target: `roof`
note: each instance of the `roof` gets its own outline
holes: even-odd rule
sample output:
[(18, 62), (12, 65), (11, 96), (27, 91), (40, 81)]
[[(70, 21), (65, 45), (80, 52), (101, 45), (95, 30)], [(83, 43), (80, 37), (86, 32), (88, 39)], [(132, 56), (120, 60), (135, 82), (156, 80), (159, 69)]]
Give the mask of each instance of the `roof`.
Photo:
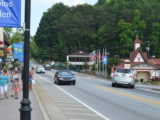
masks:
[(160, 59), (148, 59), (148, 63), (152, 65), (157, 65), (155, 66), (160, 67)]
[(89, 53), (88, 52), (79, 50), (79, 51), (72, 52), (72, 53), (68, 55), (89, 55)]
[(134, 62), (134, 60), (138, 53), (140, 52), (145, 62), (149, 62), (147, 60), (147, 53), (146, 52), (142, 52), (140, 48), (137, 48), (136, 50), (130, 53), (130, 58), (128, 59), (132, 62)]
[(137, 37), (134, 41), (134, 43), (142, 43), (140, 39)]

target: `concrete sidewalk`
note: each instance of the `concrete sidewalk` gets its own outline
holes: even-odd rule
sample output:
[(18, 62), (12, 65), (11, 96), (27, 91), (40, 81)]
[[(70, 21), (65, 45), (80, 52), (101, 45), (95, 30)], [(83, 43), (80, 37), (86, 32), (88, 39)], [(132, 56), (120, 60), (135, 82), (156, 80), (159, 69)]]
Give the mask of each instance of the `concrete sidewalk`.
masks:
[[(19, 99), (14, 99), (14, 97), (11, 97), (11, 89), (9, 86), (8, 96), (7, 94), (8, 98), (9, 99), (6, 99), (0, 100), (0, 119), (3, 120), (20, 120), (20, 112), (19, 110), (21, 106), (20, 102), (22, 101), (22, 90), (20, 90), (19, 95)], [(30, 98), (29, 98), (31, 102), (31, 109), (32, 107), (31, 118), (33, 120), (44, 120), (41, 110), (38, 104), (37, 100), (33, 91), (32, 90), (29, 94)]]

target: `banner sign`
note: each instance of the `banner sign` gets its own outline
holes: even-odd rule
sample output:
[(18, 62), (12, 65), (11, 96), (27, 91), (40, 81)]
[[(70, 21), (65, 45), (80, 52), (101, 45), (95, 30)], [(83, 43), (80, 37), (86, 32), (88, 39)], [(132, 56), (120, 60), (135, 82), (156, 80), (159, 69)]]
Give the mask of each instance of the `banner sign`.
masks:
[(23, 47), (23, 43), (14, 43), (12, 46), (13, 52), (12, 50), (14, 59), (17, 59), (19, 62), (23, 62), (24, 59), (24, 55), (23, 52), (24, 54), (23, 50), (24, 52)]
[(21, 27), (21, 0), (0, 0), (0, 27), (17, 27), (15, 28)]
[(102, 56), (102, 64), (108, 64), (108, 61), (107, 56)]

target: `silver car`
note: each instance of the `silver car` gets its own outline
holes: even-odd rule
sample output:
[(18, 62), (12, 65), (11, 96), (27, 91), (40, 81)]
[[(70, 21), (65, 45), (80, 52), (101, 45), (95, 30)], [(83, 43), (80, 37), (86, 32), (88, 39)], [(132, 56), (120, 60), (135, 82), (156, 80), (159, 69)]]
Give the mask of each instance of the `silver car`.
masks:
[(118, 85), (125, 85), (126, 87), (126, 85), (132, 88), (134, 88), (135, 84), (135, 77), (132, 70), (131, 69), (127, 69), (117, 68), (115, 72), (113, 73), (112, 82), (112, 87), (114, 87)]

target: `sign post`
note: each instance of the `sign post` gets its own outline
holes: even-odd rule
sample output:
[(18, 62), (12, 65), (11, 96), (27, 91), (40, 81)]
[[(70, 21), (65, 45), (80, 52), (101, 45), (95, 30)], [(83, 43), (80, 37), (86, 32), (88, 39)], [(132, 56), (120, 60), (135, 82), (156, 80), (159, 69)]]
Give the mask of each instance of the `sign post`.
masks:
[(25, 21), (24, 36), (24, 68), (22, 78), (23, 76), (23, 98), (21, 102), (20, 115), (20, 120), (31, 120), (31, 112), (32, 110), (30, 106), (31, 103), (29, 99), (29, 59), (30, 43), (30, 20), (31, 4), (31, 0), (25, 0)]

